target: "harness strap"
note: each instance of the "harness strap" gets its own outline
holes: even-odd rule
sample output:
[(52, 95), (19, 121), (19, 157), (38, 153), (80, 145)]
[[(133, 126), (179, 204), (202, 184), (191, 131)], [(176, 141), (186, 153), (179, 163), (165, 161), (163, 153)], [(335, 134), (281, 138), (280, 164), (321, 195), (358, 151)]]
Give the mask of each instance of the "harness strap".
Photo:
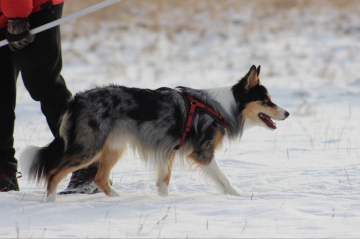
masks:
[[(185, 126), (183, 130), (182, 137), (180, 143), (174, 147), (174, 150), (178, 150), (184, 143), (188, 133), (190, 130), (192, 126), (193, 120), (200, 110), (201, 110), (207, 113), (215, 119), (221, 122), (223, 127), (226, 128), (226, 125), (222, 115), (217, 113), (215, 110), (210, 107), (209, 106), (197, 101), (187, 93), (185, 93), (186, 98), (184, 98), (190, 101), (190, 108), (188, 114), (187, 120)], [(198, 107), (201, 109), (197, 110), (197, 108)]]

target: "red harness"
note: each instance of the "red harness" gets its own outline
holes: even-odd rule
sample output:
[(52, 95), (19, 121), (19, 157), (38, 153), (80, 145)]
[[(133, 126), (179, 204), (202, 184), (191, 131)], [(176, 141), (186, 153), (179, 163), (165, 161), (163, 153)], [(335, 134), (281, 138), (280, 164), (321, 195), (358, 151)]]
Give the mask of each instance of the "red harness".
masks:
[(177, 150), (184, 144), (186, 137), (192, 126), (193, 120), (200, 111), (203, 111), (207, 113), (215, 119), (222, 123), (223, 127), (226, 128), (226, 124), (225, 123), (222, 115), (217, 113), (215, 110), (210, 107), (209, 106), (197, 101), (193, 98), (187, 93), (185, 93), (186, 98), (184, 99), (189, 101), (190, 103), (190, 108), (188, 114), (186, 125), (184, 125), (184, 127), (182, 137), (180, 143), (176, 145), (174, 149)]

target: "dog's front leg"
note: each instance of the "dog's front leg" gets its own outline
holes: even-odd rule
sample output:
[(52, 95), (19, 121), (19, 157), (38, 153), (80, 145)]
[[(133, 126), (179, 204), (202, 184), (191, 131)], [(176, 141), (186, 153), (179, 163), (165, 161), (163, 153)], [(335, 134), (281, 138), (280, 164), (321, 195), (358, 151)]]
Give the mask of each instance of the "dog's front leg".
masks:
[(204, 173), (212, 179), (215, 183), (216, 184), (222, 188), (223, 192), (226, 194), (237, 196), (241, 196), (239, 192), (233, 186), (229, 180), (223, 172), (214, 157), (208, 165), (200, 165), (200, 167)]
[(158, 194), (161, 196), (168, 196), (168, 188), (170, 181), (172, 169), (173, 161), (174, 160), (173, 156), (170, 156), (166, 167), (164, 168), (159, 167), (158, 170), (158, 176), (156, 185), (157, 187)]
[(203, 172), (208, 177), (226, 194), (237, 196), (241, 196), (239, 192), (235, 189), (229, 180), (220, 168), (215, 159), (214, 154), (215, 150), (222, 140), (223, 134), (222, 132), (216, 132), (214, 137), (210, 140), (204, 142), (200, 145), (199, 149), (193, 152), (189, 157), (191, 159), (196, 163)]

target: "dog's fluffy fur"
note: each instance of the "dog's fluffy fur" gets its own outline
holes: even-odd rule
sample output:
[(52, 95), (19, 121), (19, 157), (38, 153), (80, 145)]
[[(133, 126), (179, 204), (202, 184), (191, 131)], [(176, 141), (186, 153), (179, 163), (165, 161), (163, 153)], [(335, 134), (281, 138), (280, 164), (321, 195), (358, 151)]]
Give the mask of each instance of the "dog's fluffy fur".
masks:
[[(42, 148), (28, 147), (20, 157), (23, 166), (22, 170), (27, 172), (30, 179), (39, 182), (46, 181), (48, 196), (48, 201), (55, 201), (57, 184), (68, 174), (89, 165), (95, 161), (100, 161), (100, 166), (94, 181), (98, 188), (109, 196), (120, 196), (109, 184), (109, 175), (111, 170), (128, 146), (138, 151), (141, 159), (152, 164), (157, 172), (157, 185), (159, 194), (164, 196), (168, 195), (168, 186), (170, 181), (172, 166), (175, 159), (187, 159), (198, 165), (200, 169), (228, 194), (239, 196), (239, 192), (235, 189), (219, 167), (214, 157), (214, 152), (216, 148), (222, 141), (224, 137), (233, 140), (240, 138), (246, 124), (259, 125), (271, 129), (276, 129), (275, 125), (271, 119), (284, 120), (290, 114), (272, 102), (266, 88), (259, 81), (260, 67), (252, 66), (246, 76), (233, 86), (206, 90), (199, 90), (183, 87), (171, 88), (160, 88), (155, 90), (132, 88), (112, 85), (93, 89), (77, 94), (70, 100), (64, 113), (59, 123), (59, 135), (49, 145)], [(174, 150), (175, 146), (179, 144), (184, 123), (187, 118), (187, 111), (183, 93), (188, 93), (198, 101), (208, 105), (218, 113), (222, 115), (226, 124), (226, 129), (209, 115), (203, 112), (198, 114), (183, 146), (178, 150)]]

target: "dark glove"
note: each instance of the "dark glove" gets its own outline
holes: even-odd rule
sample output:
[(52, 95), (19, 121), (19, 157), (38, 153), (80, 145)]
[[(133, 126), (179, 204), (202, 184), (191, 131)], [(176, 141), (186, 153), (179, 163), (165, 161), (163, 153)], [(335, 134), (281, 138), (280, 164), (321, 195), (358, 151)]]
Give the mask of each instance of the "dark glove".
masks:
[(8, 24), (6, 37), (9, 43), (9, 46), (12, 51), (17, 51), (22, 49), (32, 42), (34, 41), (35, 36), (30, 33), (29, 30), (29, 23), (27, 18), (11, 18), (8, 20)]

